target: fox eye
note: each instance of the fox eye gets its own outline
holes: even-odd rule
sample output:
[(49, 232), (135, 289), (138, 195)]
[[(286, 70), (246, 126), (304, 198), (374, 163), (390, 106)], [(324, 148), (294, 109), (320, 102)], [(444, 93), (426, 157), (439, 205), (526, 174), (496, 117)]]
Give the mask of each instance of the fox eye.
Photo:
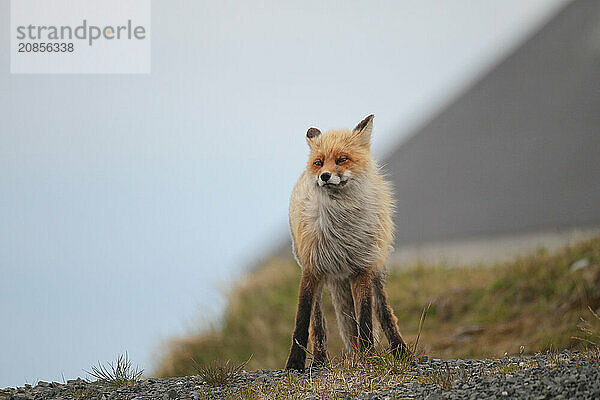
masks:
[(323, 162), (320, 160), (318, 160), (314, 162), (313, 165), (321, 167), (322, 165), (323, 167)]
[(338, 165), (348, 160), (348, 158), (346, 157), (342, 157), (336, 160), (336, 164)]

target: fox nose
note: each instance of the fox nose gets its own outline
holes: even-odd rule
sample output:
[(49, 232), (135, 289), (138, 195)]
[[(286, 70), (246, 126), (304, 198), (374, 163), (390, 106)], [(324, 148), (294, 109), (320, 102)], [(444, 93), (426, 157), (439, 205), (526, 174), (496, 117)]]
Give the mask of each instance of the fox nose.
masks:
[(323, 172), (325, 173), (322, 173), (320, 177), (322, 181), (326, 182), (330, 179), (331, 175), (331, 173), (327, 172)]

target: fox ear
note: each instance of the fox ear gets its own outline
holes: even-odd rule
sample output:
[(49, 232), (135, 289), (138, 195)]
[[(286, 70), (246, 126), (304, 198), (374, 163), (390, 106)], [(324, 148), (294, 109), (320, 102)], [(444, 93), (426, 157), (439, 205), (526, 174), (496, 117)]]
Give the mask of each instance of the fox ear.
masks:
[(321, 135), (321, 131), (319, 129), (312, 127), (310, 128), (309, 128), (306, 134), (306, 139), (309, 146), (309, 148), (312, 144), (313, 139)]
[(370, 140), (372, 131), (374, 115), (371, 114), (358, 123), (354, 129), (353, 128), (353, 133), (355, 133), (359, 139), (361, 144), (366, 145), (366, 146), (370, 145)]

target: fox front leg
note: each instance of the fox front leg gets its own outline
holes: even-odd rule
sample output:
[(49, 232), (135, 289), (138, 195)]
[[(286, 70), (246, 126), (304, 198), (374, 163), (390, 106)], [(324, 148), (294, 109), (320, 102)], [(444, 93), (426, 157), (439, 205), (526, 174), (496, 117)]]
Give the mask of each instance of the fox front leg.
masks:
[(321, 281), (315, 293), (310, 325), (310, 339), (313, 345), (313, 360), (311, 366), (319, 366), (325, 364), (327, 360), (327, 338), (325, 318), (324, 318), (321, 305), (323, 282)]
[(306, 349), (308, 341), (309, 327), (316, 290), (319, 286), (319, 282), (315, 276), (305, 270), (303, 270), (299, 291), (298, 303), (296, 316), (295, 327), (292, 338), (292, 342), (289, 356), (286, 365), (287, 370), (293, 369), (299, 371), (304, 371), (306, 356)]
[(375, 310), (381, 325), (383, 331), (390, 345), (392, 353), (397, 357), (402, 357), (410, 353), (410, 352), (400, 333), (397, 323), (397, 319), (389, 302), (386, 291), (384, 287), (385, 281), (385, 275), (383, 271), (374, 277), (374, 296)]
[(360, 351), (370, 351), (373, 347), (373, 325), (372, 316), (373, 294), (373, 282), (372, 277), (368, 274), (362, 274), (352, 280), (352, 290), (356, 309), (356, 313), (358, 317), (358, 339)]

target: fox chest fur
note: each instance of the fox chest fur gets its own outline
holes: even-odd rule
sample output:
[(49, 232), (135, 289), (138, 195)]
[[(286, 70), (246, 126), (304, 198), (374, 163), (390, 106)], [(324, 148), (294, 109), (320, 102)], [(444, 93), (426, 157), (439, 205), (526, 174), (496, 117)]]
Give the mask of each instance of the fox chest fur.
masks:
[(385, 203), (385, 195), (376, 184), (380, 179), (372, 181), (361, 179), (353, 179), (343, 191), (321, 189), (315, 185), (305, 173), (296, 186), (292, 195), (290, 218), (294, 254), (301, 267), (313, 270), (317, 275), (335, 279), (342, 279), (358, 275), (380, 264), (378, 261), (386, 258), (391, 237), (386, 236), (385, 227), (392, 224), (389, 209)]

